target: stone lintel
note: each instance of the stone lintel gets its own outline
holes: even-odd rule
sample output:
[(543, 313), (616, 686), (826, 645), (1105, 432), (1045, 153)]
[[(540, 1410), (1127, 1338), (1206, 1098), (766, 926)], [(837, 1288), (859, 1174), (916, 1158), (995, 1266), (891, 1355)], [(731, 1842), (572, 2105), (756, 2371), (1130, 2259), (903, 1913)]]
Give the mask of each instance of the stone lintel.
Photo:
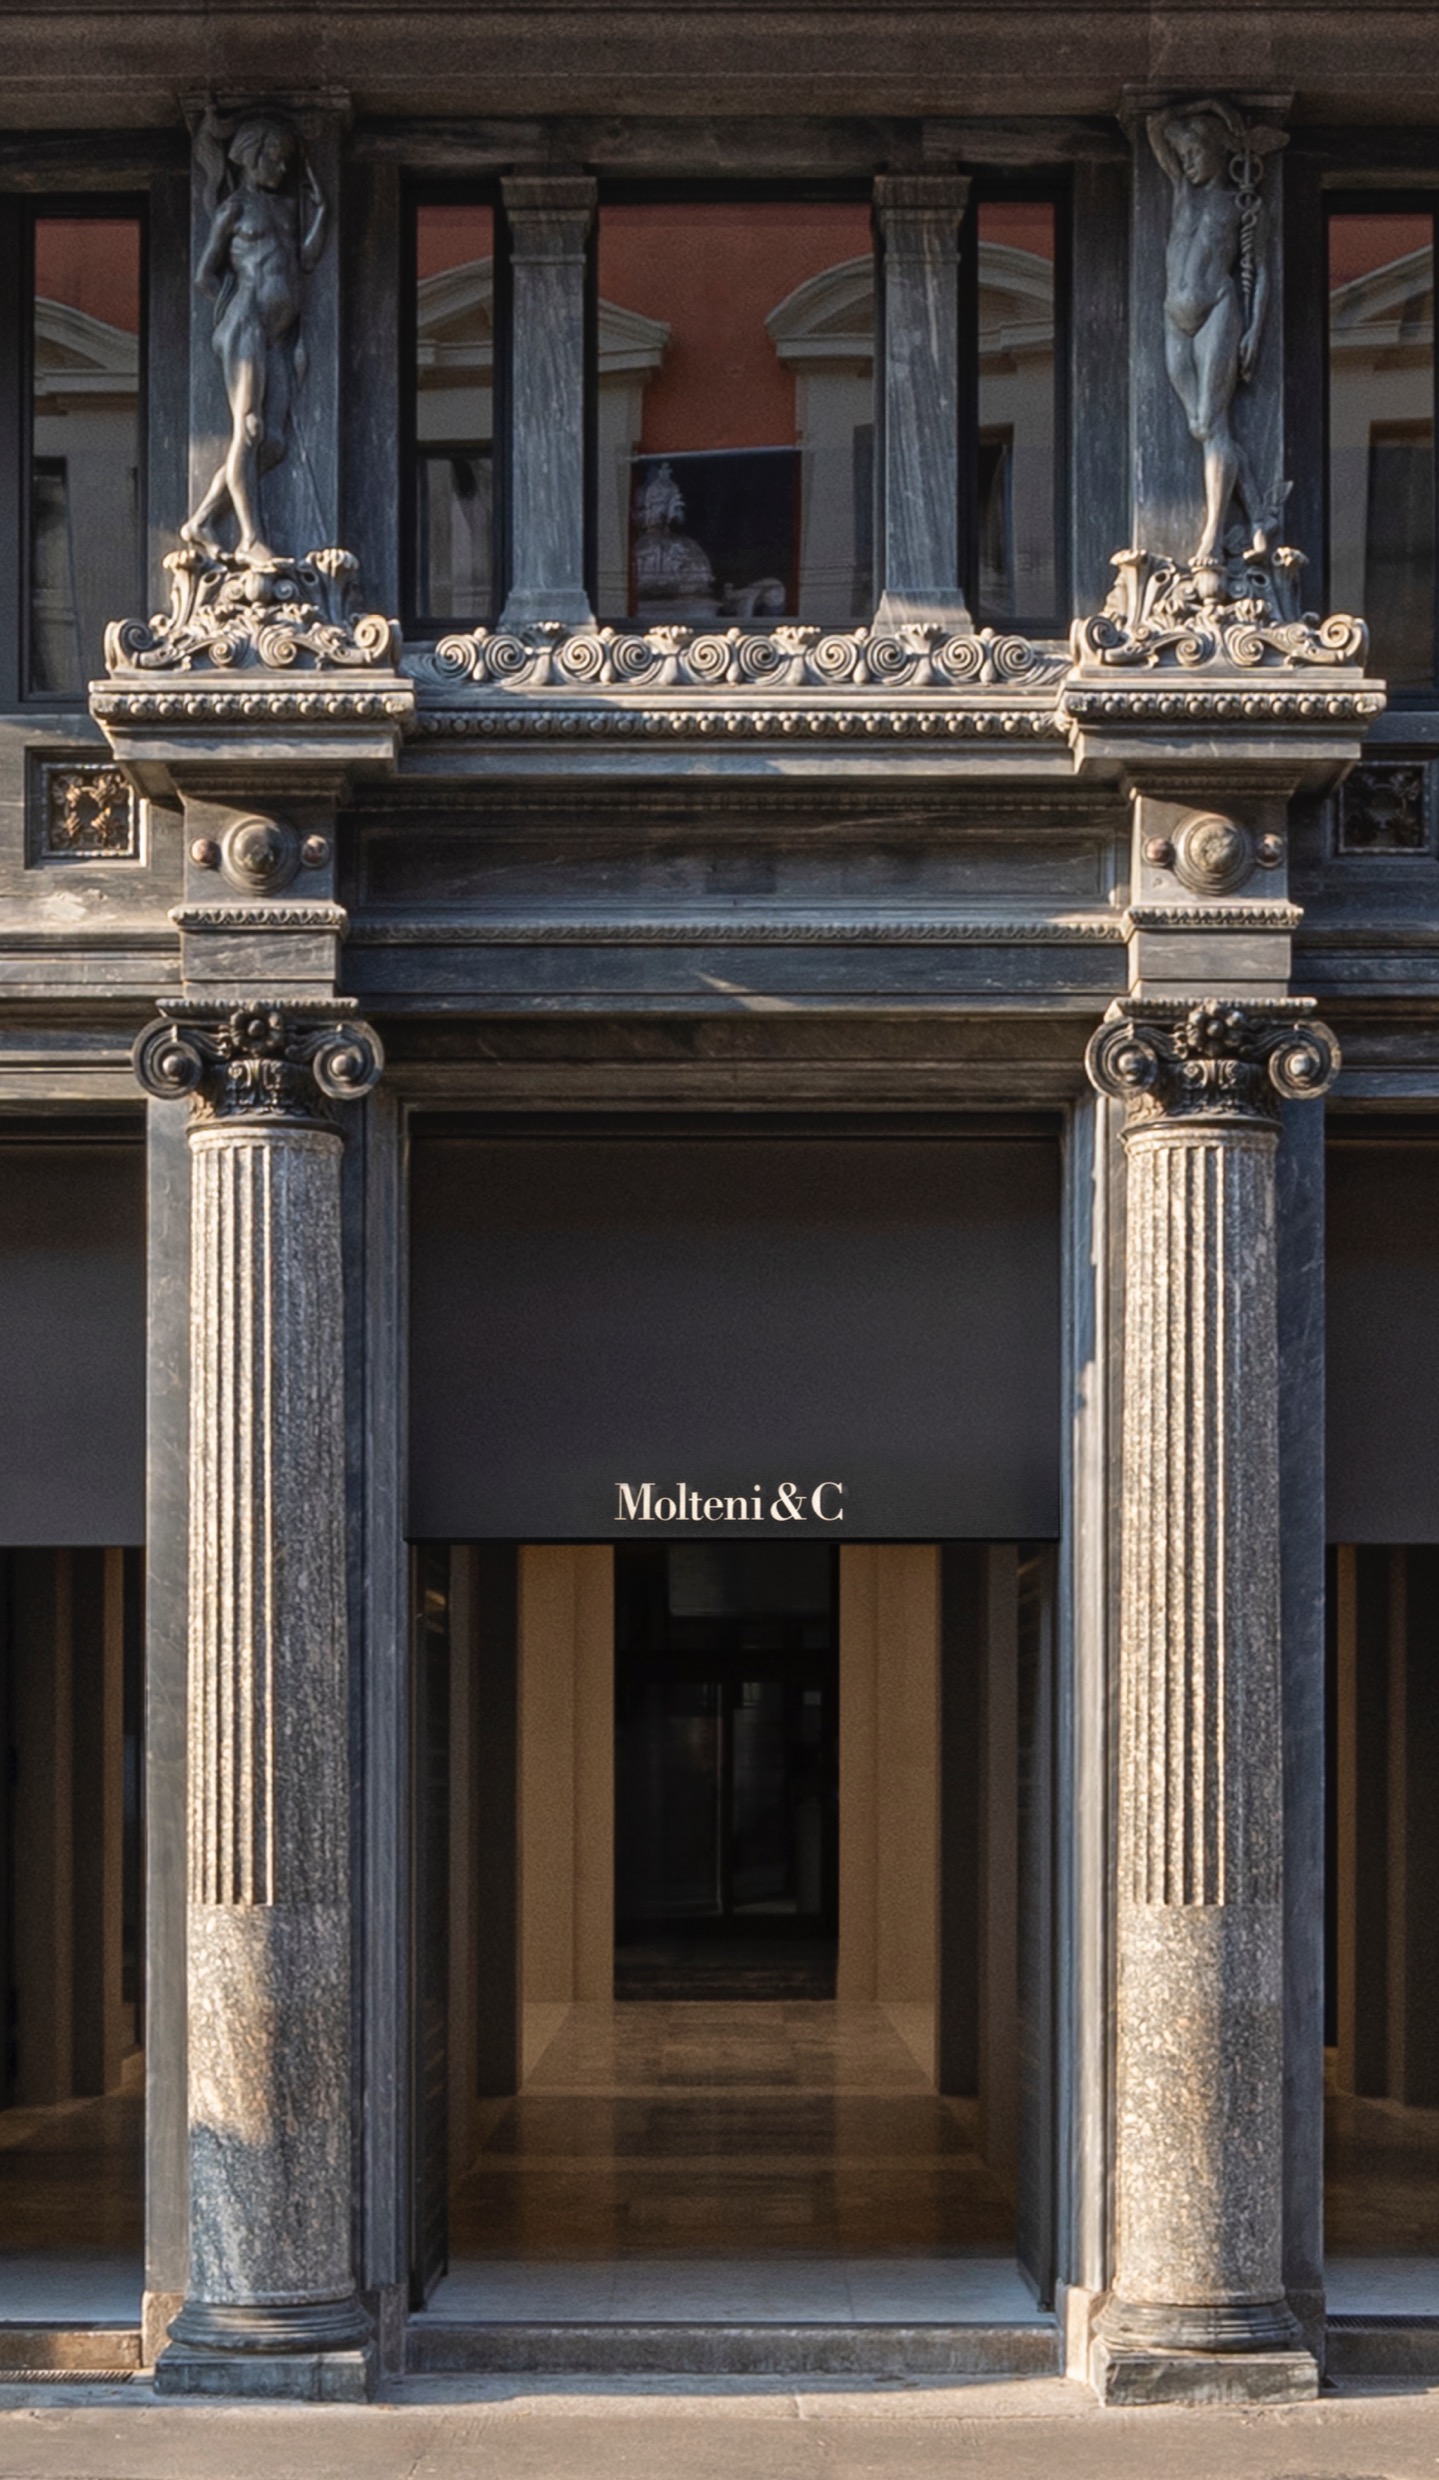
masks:
[(1320, 2371), (1312, 2353), (1303, 2349), (1245, 2354), (1139, 2350), (1111, 2344), (1100, 2338), (1093, 2346), (1090, 2365), (1091, 2382), (1100, 2401), (1109, 2406), (1187, 2405), (1194, 2406), (1308, 2401), (1318, 2396)]

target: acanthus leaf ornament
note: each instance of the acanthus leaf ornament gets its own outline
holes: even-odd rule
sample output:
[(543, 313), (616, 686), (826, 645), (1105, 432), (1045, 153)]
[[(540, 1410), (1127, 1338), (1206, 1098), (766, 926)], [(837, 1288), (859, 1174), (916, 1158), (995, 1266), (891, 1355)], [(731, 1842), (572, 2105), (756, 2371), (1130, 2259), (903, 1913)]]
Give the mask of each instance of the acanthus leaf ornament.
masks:
[(218, 1013), (193, 1002), (176, 1002), (138, 1037), (132, 1053), (134, 1072), (144, 1090), (160, 1099), (191, 1098), (196, 1118), (214, 1122), (331, 1125), (333, 1103), (360, 1099), (376, 1085), (384, 1067), (382, 1046), (373, 1028), (358, 1018), (339, 1014), (333, 1001), (307, 1006), (293, 1001), (257, 999)]
[(1088, 1045), (1085, 1068), (1095, 1089), (1126, 1104), (1128, 1131), (1162, 1123), (1274, 1125), (1283, 1100), (1319, 1098), (1333, 1082), (1341, 1061), (1334, 1035), (1313, 1015), (1313, 1001), (1298, 999), (1254, 1003), (1214, 996), (1200, 1001), (1115, 1002)]

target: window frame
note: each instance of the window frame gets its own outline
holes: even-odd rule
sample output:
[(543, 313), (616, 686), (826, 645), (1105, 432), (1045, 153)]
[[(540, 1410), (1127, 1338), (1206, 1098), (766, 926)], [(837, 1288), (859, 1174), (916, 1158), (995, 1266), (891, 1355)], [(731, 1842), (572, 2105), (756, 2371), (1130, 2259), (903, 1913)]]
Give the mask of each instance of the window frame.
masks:
[[(1073, 187), (1068, 174), (1038, 172), (1005, 177), (984, 174), (973, 177), (960, 236), (959, 283), (959, 574), (967, 606), (976, 627), (991, 626), (1001, 633), (1042, 638), (1066, 638), (1072, 615), (1071, 403)], [(979, 220), (984, 205), (1050, 205), (1054, 216), (1054, 468), (1052, 480), (1055, 608), (1047, 613), (985, 614), (979, 596), (982, 525), (980, 454)]]
[[(404, 378), (400, 393), (398, 506), (400, 605), (404, 634), (418, 643), (433, 642), (450, 633), (497, 625), (509, 591), (512, 570), (510, 481), (512, 288), (509, 227), (503, 209), (500, 179), (496, 177), (406, 180), (401, 196), (400, 345)], [(419, 607), (418, 583), (421, 572), (418, 395), (418, 218), (420, 209), (433, 205), (487, 207), (493, 218), (493, 304), (491, 570), (493, 585), (491, 611), (448, 615), (425, 613)]]
[[(1439, 188), (1428, 186), (1393, 187), (1345, 178), (1343, 183), (1322, 190), (1323, 237), (1321, 267), (1324, 380), (1320, 418), (1321, 468), (1323, 483), (1322, 530), (1324, 609), (1334, 609), (1332, 581), (1332, 428), (1331, 227), (1336, 215), (1406, 215), (1429, 218), (1434, 268), (1439, 268)], [(1439, 702), (1439, 336), (1431, 342), (1430, 395), (1432, 524), (1431, 531), (1432, 607), (1432, 670), (1428, 683), (1392, 686), (1388, 693), (1389, 710), (1416, 711)]]

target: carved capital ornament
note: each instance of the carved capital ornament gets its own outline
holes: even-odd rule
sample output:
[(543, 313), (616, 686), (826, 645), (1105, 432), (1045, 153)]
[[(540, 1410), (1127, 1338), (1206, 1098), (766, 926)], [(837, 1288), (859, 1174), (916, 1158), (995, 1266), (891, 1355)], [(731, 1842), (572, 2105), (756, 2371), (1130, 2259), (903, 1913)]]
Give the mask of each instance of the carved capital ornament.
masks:
[(1127, 1105), (1126, 1136), (1167, 1124), (1275, 1127), (1283, 1100), (1316, 1099), (1329, 1090), (1340, 1065), (1338, 1046), (1329, 1030), (1313, 1016), (1311, 1000), (1275, 1001), (1254, 1007), (1218, 997), (1199, 1002), (1157, 1001), (1129, 1008), (1117, 1002), (1092, 1038), (1086, 1056), (1087, 1073), (1097, 1090)]
[(178, 1003), (140, 1033), (132, 1054), (135, 1075), (146, 1092), (160, 1099), (190, 1099), (196, 1123), (332, 1127), (332, 1104), (363, 1098), (377, 1083), (385, 1063), (378, 1035), (362, 1020), (337, 1015), (334, 1001), (309, 1009), (299, 1003), (259, 1001), (238, 1006), (221, 1015), (191, 1003)]

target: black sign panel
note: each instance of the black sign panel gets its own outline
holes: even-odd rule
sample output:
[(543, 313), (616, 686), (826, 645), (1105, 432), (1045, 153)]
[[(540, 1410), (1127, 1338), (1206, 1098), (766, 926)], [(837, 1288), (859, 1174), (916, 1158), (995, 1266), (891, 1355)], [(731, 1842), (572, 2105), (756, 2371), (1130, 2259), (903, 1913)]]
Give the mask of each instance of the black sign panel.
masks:
[(0, 1546), (136, 1545), (145, 1538), (145, 1158), (143, 1144), (104, 1140), (0, 1141), (0, 1531)]
[(416, 1138), (412, 1173), (411, 1532), (415, 1537), (640, 1540), (680, 1536), (854, 1539), (1036, 1538), (1059, 1529), (1059, 1172), (1057, 1143), (1045, 1137), (493, 1137), (437, 1135)]
[(1327, 1530), (1332, 1542), (1407, 1544), (1439, 1542), (1439, 1139), (1423, 1136), (1386, 1141), (1356, 1133), (1327, 1147), (1327, 1422)]

